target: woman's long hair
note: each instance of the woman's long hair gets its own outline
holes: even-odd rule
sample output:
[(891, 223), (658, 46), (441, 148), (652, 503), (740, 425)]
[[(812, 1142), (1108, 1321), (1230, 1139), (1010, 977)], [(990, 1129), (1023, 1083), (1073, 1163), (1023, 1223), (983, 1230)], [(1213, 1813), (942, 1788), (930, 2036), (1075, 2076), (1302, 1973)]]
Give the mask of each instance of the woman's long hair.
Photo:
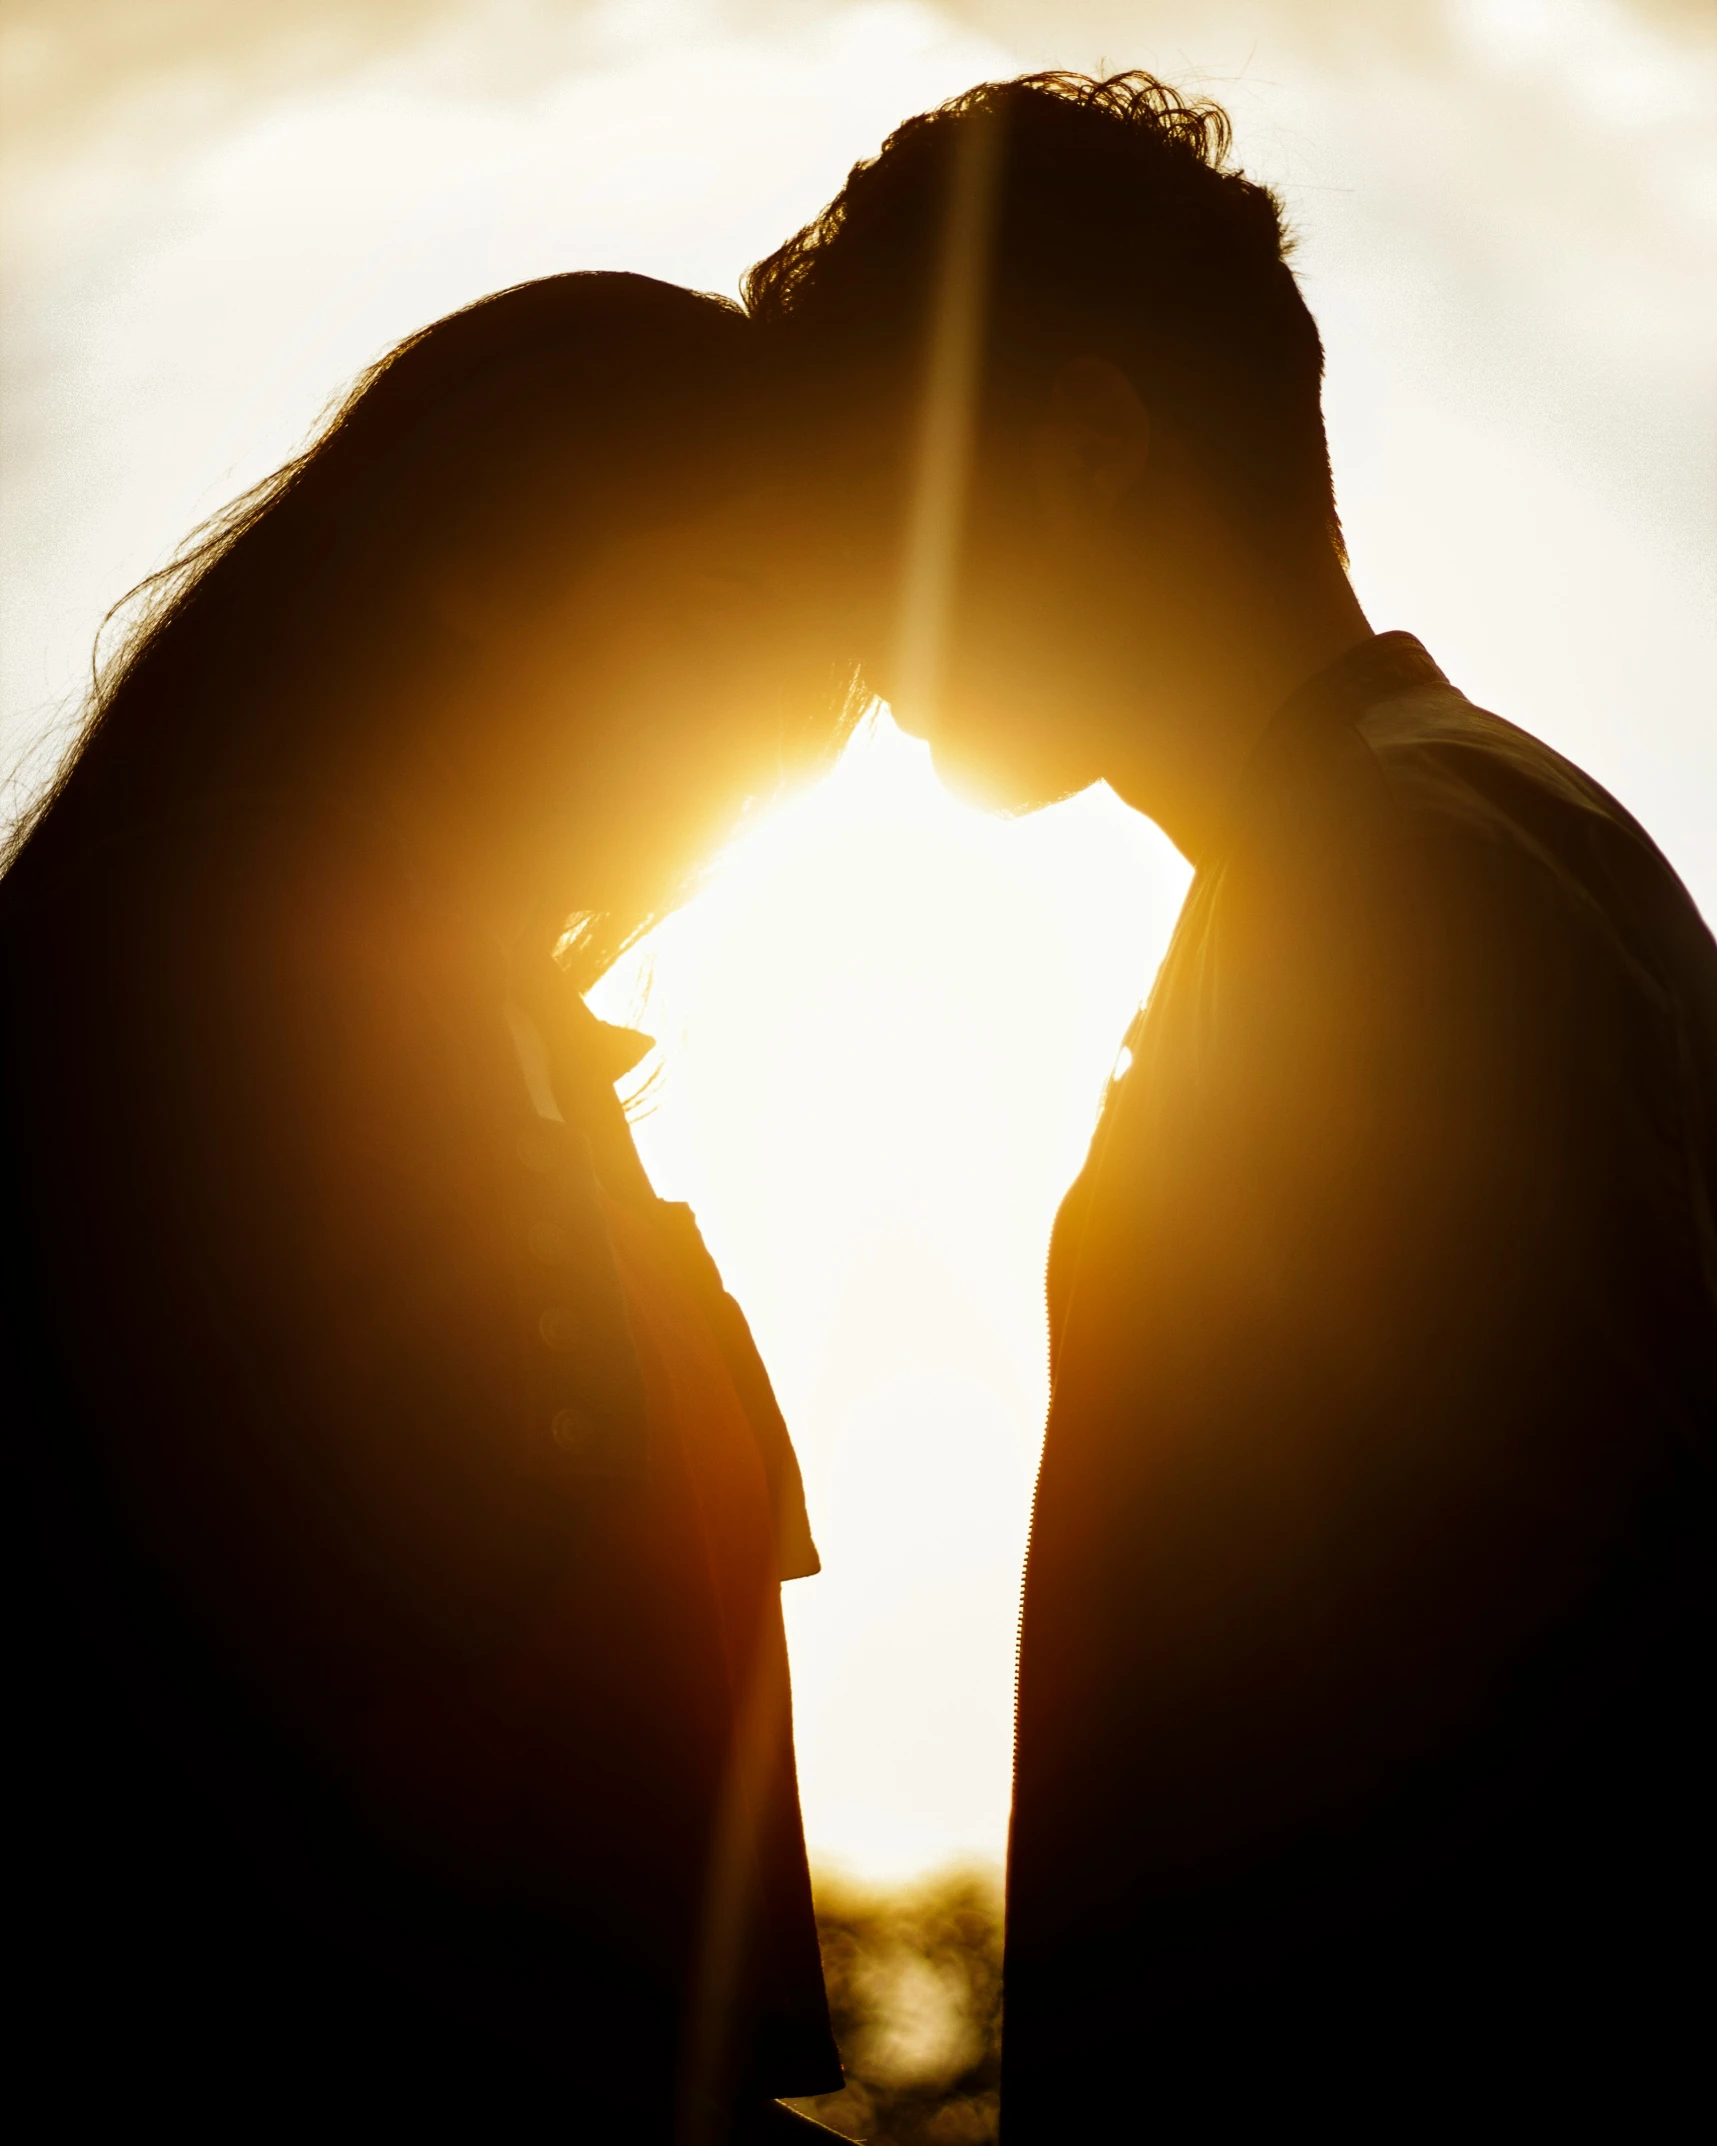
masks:
[[(602, 536), (682, 508), (741, 476), (758, 437), (759, 404), (747, 318), (729, 302), (630, 274), (553, 276), (493, 295), (412, 335), (366, 371), (315, 440), (299, 455), (201, 528), (170, 564), (125, 601), (134, 621), (100, 671), (76, 741), (52, 783), (0, 848), (0, 915), (14, 915), (104, 861), (156, 874), (173, 869), (174, 832), (188, 809), (212, 811), (259, 796), (324, 790), (360, 757), (373, 766), (410, 724), (414, 682), (434, 678), (450, 634), (425, 596), (427, 566), (470, 559), (550, 583)], [(592, 977), (648, 919), (592, 920), (577, 965)]]

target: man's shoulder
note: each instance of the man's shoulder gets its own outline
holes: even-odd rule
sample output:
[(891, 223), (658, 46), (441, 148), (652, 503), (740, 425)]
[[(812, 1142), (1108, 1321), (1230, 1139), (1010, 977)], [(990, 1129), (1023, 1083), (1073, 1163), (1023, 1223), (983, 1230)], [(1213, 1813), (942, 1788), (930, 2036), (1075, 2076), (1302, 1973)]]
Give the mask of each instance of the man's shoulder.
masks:
[(1329, 938), (1387, 936), (1390, 920), (1436, 899), (1437, 887), (1490, 885), (1506, 903), (1534, 909), (1590, 900), (1596, 849), (1618, 844), (1655, 859), (1649, 839), (1596, 782), (1533, 735), (1478, 707), (1439, 677), (1303, 723), (1253, 793), (1251, 810), (1214, 889), (1217, 908), (1273, 913), (1280, 931), (1302, 930), (1327, 948)]
[(1595, 839), (1625, 843), (1657, 857), (1651, 839), (1619, 802), (1582, 769), (1533, 734), (1477, 705), (1452, 686), (1440, 683), (1393, 695), (1366, 708), (1353, 728), (1382, 779), (1383, 794), (1404, 835), (1465, 834), (1502, 843), (1561, 862), (1571, 841)]
[(1673, 1009), (1699, 1063), (1717, 1065), (1717, 946), (1686, 890), (1646, 832), (1600, 784), (1541, 740), (1472, 702), (1434, 673), (1340, 710), (1312, 711), (1272, 782), (1255, 790), (1255, 817), (1211, 885), (1204, 930), (1224, 959), (1229, 1006), (1252, 1002), (1302, 1022), (1311, 1002), (1377, 1019), (1434, 1020), (1439, 989), (1489, 987), (1552, 1023), (1595, 993), (1658, 1024)]
[(1516, 890), (1535, 907), (1578, 916), (1664, 982), (1673, 971), (1696, 971), (1703, 996), (1717, 988), (1717, 950), (1686, 888), (1645, 829), (1597, 780), (1536, 736), (1440, 684), (1389, 697), (1366, 709), (1353, 730), (1374, 775), (1375, 819), (1385, 846), (1437, 859), (1442, 868)]

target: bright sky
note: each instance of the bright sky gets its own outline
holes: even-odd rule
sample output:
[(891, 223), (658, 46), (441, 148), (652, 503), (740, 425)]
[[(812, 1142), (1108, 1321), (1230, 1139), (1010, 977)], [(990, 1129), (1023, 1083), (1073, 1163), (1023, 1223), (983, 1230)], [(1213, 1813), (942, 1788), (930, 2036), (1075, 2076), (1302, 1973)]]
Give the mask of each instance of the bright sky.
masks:
[[(629, 267), (719, 290), (820, 204), (898, 118), (981, 77), (1038, 65), (1142, 64), (1229, 101), (1246, 167), (1281, 186), (1302, 235), (1301, 272), (1329, 343), (1331, 440), (1360, 592), (1377, 625), (1416, 629), (1460, 685), (1576, 756), (1642, 817), (1717, 915), (1717, 473), (1713, 452), (1714, 32), (1703, 0), (1019, 0), (570, 4), (559, 0), (6, 0), (3, 648), (0, 766), (13, 766), (72, 703), (100, 613), (209, 509), (285, 457), (343, 382), (397, 336), (490, 287), (566, 267)], [(662, 1191), (691, 1199), (764, 1344), (801, 1448), (826, 1574), (788, 1589), (807, 1821), (815, 1854), (881, 1875), (1001, 1849), (1006, 1815), (1015, 1598), (1044, 1388), (1040, 1270), (1055, 1199), (1077, 1166), (1116, 1040), (1163, 947), (1186, 874), (1162, 837), (1101, 792), (1011, 826), (957, 808), (884, 720), (829, 782), (737, 844), (696, 904), (658, 934), (646, 1020), (665, 1048), (643, 1146)], [(603, 1010), (634, 1012), (643, 977), (635, 964), (604, 987)]]

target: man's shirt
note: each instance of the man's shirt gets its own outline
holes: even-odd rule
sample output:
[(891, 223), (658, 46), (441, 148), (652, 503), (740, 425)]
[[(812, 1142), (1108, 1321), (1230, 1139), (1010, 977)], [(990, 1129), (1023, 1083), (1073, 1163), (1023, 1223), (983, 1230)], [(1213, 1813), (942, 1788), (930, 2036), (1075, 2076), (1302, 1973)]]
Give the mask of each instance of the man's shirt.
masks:
[(1535, 2020), (1609, 2017), (1659, 1987), (1663, 1947), (1689, 1938), (1689, 1860), (1707, 1828), (1695, 1783), (1708, 1632), (1712, 1434), (1717, 1425), (1717, 948), (1684, 889), (1637, 824), (1578, 769), (1457, 693), (1408, 635), (1366, 642), (1286, 705), (1255, 753), (1219, 852), (1204, 862), (1051, 1251), (1053, 1390), (1025, 1587), (1009, 1906), (1007, 2139), (1073, 2138), (1068, 2090), (1127, 2049), (1162, 2079), (1206, 2065), (1210, 2036), (1328, 2076), (1368, 2048), (1399, 2077), (1434, 2048), (1441, 2084), (1539, 2045)]

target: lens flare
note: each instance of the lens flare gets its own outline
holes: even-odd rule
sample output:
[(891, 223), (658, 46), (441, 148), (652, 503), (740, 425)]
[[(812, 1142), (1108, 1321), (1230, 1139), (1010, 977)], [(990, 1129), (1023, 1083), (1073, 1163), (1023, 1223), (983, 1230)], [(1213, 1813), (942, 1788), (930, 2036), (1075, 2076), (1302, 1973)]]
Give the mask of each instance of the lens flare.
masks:
[(898, 631), (896, 691), (916, 722), (934, 720), (969, 484), (980, 383), (981, 330), (986, 308), (1000, 166), (1000, 126), (991, 124), (957, 130), (950, 168), (948, 201), (928, 340), (914, 489), (908, 529)]

